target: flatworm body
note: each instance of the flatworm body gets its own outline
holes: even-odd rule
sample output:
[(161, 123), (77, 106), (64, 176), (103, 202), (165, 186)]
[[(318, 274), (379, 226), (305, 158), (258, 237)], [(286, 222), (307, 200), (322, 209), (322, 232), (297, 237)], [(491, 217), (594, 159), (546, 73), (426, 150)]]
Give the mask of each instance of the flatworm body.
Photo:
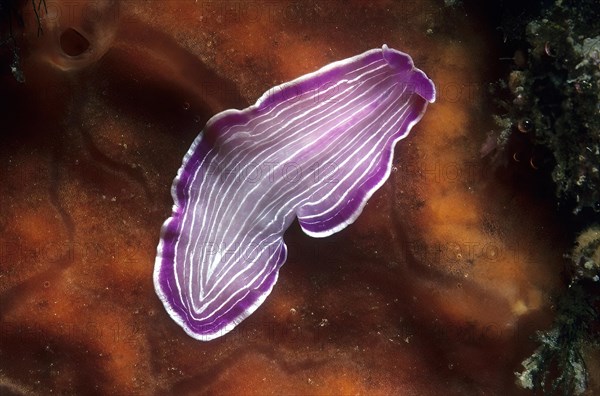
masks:
[(272, 290), (288, 252), (282, 236), (296, 217), (305, 233), (314, 237), (324, 237), (341, 230), (357, 218), (368, 200), (390, 175), (394, 144), (406, 136), (423, 115), (429, 102), (435, 102), (435, 85), (422, 71), (414, 67), (411, 56), (385, 46), (329, 65), (315, 72), (269, 90), (253, 105), (243, 110), (227, 110), (212, 117), (188, 150), (172, 186), (174, 204), (171, 217), (163, 224), (155, 265), (154, 282), (157, 294), (174, 320), (192, 337), (207, 341), (227, 333), (258, 308)]

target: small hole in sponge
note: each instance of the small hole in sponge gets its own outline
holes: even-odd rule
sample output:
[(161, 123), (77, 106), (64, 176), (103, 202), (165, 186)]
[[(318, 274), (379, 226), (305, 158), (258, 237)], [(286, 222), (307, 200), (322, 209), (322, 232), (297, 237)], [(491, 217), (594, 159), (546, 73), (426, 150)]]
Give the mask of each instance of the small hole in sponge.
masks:
[(86, 51), (90, 47), (90, 42), (80, 33), (74, 29), (68, 28), (61, 34), (60, 38), (60, 42), (61, 48), (64, 52), (66, 54), (70, 56), (76, 56), (80, 55)]

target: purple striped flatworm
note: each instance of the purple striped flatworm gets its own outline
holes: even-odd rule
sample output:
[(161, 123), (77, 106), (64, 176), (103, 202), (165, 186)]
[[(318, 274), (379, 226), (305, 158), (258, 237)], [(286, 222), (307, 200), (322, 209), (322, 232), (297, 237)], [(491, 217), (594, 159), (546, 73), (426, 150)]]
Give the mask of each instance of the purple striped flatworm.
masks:
[(243, 110), (227, 110), (212, 117), (186, 154), (172, 186), (174, 204), (171, 216), (163, 225), (155, 263), (154, 280), (156, 291), (172, 318), (192, 337), (207, 341), (227, 333), (258, 308), (272, 290), (288, 252), (282, 236), (296, 217), (305, 233), (314, 237), (329, 236), (354, 222), (373, 193), (383, 184), (390, 174), (395, 143), (406, 136), (423, 115), (429, 102), (435, 102), (435, 85), (422, 71), (414, 67), (410, 55), (384, 46), (333, 64), (269, 90), (253, 105)]

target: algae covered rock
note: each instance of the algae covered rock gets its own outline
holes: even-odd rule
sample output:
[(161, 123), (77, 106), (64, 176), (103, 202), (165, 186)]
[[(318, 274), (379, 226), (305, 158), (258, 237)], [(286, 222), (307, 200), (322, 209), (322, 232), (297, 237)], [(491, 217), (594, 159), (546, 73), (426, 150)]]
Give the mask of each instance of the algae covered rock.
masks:
[(505, 146), (515, 132), (529, 133), (531, 144), (546, 155), (550, 171), (557, 188), (557, 196), (563, 200), (572, 201), (575, 213), (587, 207), (600, 211), (600, 10), (595, 1), (585, 0), (581, 1), (557, 1), (539, 17), (526, 23), (520, 39), (526, 48), (527, 58), (517, 70), (512, 71), (504, 84), (510, 92), (511, 98), (505, 105), (506, 113), (497, 117), (497, 122), (502, 130), (497, 140), (500, 145)]

